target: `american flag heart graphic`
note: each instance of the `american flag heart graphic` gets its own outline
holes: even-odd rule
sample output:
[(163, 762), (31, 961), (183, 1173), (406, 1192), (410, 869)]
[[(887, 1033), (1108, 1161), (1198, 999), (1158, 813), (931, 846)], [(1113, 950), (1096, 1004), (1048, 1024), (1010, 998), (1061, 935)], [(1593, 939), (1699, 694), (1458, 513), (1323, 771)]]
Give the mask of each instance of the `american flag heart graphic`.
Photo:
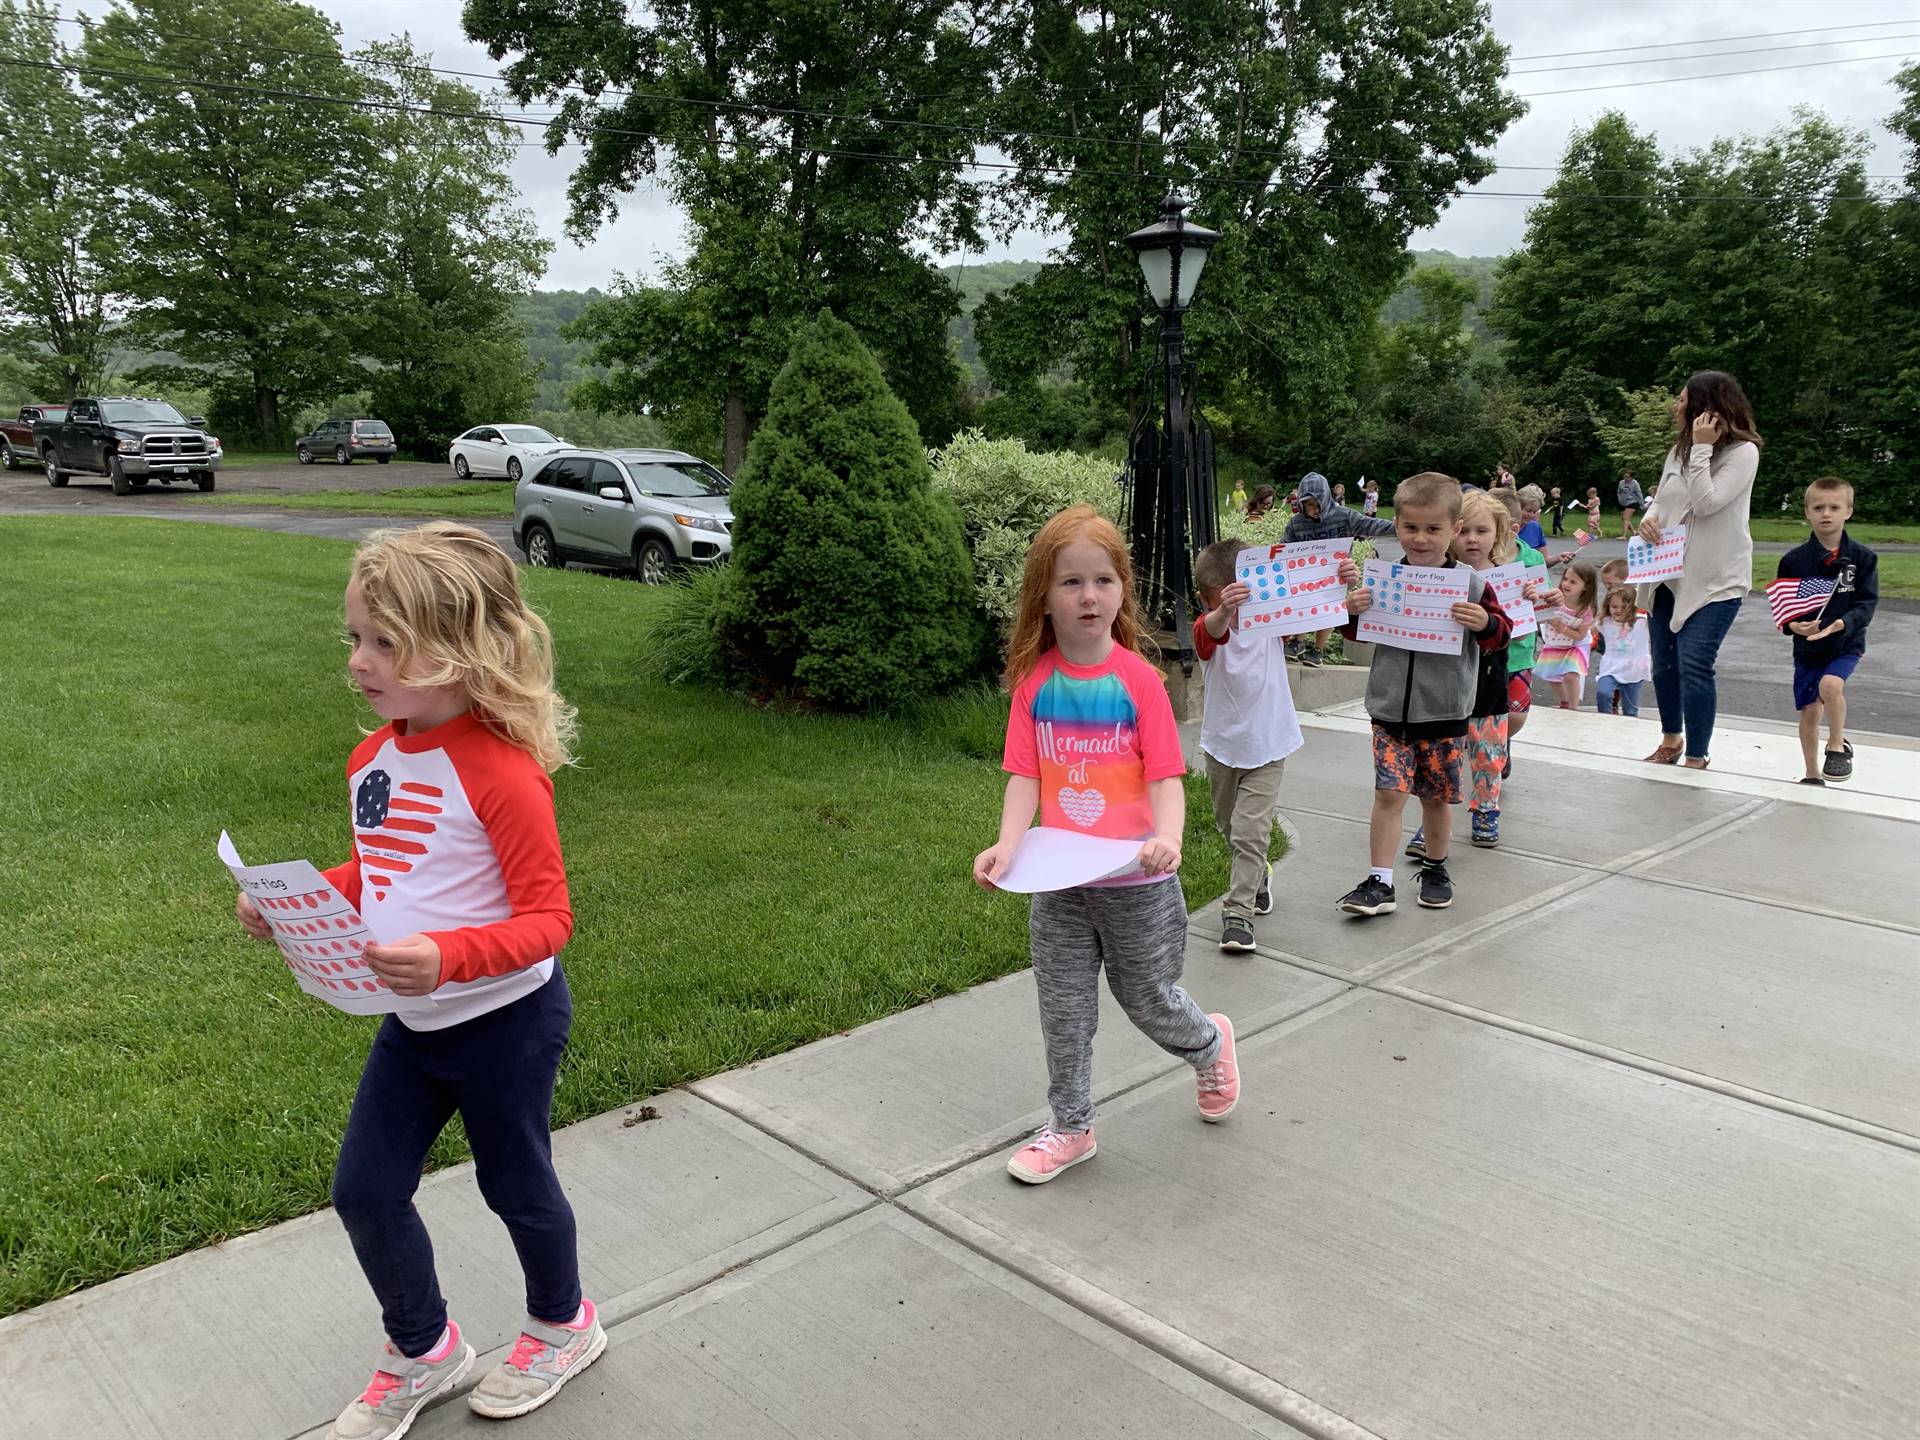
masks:
[(356, 833), (367, 883), (375, 902), (382, 901), (395, 876), (410, 872), (415, 860), (429, 852), (425, 839), (438, 831), (435, 818), (444, 812), (438, 801), (445, 797), (440, 787), (414, 782), (400, 782), (396, 792), (389, 772), (377, 769), (364, 776), (356, 790), (354, 810)]

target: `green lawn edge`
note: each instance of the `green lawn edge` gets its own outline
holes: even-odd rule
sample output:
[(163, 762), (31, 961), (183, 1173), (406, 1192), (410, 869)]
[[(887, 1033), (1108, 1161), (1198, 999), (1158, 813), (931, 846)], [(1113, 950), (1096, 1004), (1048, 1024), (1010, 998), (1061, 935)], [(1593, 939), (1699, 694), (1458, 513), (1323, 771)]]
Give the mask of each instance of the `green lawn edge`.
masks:
[[(333, 1157), (375, 1022), (337, 1014), (298, 994), (271, 949), (242, 939), (232, 919), (233, 886), (212, 852), (220, 828), (230, 828), (248, 859), (338, 859), (347, 841), (343, 763), (369, 718), (344, 681), (339, 599), (351, 546), (342, 541), (130, 519), (62, 516), (0, 519), (18, 613), (0, 640), (9, 685), (0, 696), (0, 754), (14, 783), (14, 822), (0, 837), (8, 923), (0, 933), (0, 1075), (17, 1097), (0, 1137), (0, 1315), (325, 1206)], [(522, 572), (531, 598), (556, 631), (560, 684), (583, 715), (580, 764), (555, 779), (578, 924), (564, 961), (577, 1003), (574, 1039), (560, 1074), (554, 1122), (561, 1126), (1019, 970), (1027, 964), (1024, 902), (978, 891), (967, 868), (997, 824), (1004, 699), (979, 691), (900, 715), (855, 719), (759, 708), (711, 688), (663, 686), (637, 678), (640, 626), (659, 596), (641, 587), (570, 572)], [(1228, 864), (1199, 777), (1191, 777), (1184, 882), (1191, 907), (1224, 890)], [(457, 1123), (432, 1154), (435, 1168), (465, 1158)]]

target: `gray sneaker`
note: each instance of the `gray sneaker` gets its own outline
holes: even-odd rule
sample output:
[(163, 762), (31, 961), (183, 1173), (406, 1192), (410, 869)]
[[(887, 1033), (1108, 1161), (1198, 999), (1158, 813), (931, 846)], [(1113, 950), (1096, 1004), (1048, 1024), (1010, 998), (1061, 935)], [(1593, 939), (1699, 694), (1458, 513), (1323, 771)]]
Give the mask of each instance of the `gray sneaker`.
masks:
[(1265, 915), (1271, 913), (1273, 908), (1273, 900), (1271, 887), (1273, 867), (1270, 861), (1266, 866), (1263, 878), (1257, 891), (1253, 906), (1255, 915)]
[(436, 1398), (449, 1392), (460, 1382), (476, 1357), (473, 1348), (465, 1342), (457, 1325), (449, 1322), (451, 1341), (445, 1358), (438, 1362), (405, 1358), (388, 1342), (375, 1361), (375, 1373), (365, 1391), (344, 1409), (326, 1433), (326, 1440), (396, 1440), (406, 1432), (420, 1411)]
[(1256, 938), (1250, 922), (1241, 916), (1231, 915), (1224, 918), (1218, 947), (1224, 951), (1250, 952), (1256, 949)]
[(550, 1401), (564, 1383), (596, 1360), (606, 1347), (608, 1337), (598, 1321), (597, 1309), (590, 1300), (583, 1302), (587, 1321), (579, 1328), (552, 1325), (530, 1317), (507, 1360), (488, 1373), (468, 1396), (469, 1407), (480, 1416), (501, 1419), (525, 1415)]

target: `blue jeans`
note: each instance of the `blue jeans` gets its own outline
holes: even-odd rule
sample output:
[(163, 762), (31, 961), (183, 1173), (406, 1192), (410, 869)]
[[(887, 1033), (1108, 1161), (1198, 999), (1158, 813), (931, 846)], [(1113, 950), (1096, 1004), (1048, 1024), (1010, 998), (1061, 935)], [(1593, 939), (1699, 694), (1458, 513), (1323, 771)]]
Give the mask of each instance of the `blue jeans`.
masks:
[(1715, 664), (1719, 648), (1738, 613), (1740, 603), (1736, 598), (1705, 604), (1695, 611), (1676, 634), (1670, 627), (1675, 601), (1669, 586), (1656, 585), (1649, 620), (1652, 660), (1652, 679), (1664, 735), (1684, 735), (1687, 759), (1707, 759), (1717, 706)]
[(482, 1198), (507, 1226), (524, 1271), (528, 1313), (553, 1325), (572, 1321), (581, 1301), (574, 1216), (551, 1164), (550, 1112), (555, 1073), (570, 1030), (572, 1006), (568, 987), (558, 964), (542, 988), (477, 1018), (442, 1029), (414, 1032), (389, 1015), (375, 1036), (355, 1098), (334, 1175), (333, 1202), (381, 1307), (384, 1329), (400, 1353), (414, 1358), (430, 1350), (447, 1326), (447, 1308), (437, 1281), (431, 1241), (412, 1201), (430, 1146), (457, 1110), (463, 1118)]
[(1627, 716), (1639, 716), (1639, 700), (1643, 681), (1621, 681), (1612, 676), (1599, 676), (1595, 683), (1596, 709), (1601, 713), (1611, 713), (1613, 699), (1617, 692), (1619, 698), (1621, 713)]

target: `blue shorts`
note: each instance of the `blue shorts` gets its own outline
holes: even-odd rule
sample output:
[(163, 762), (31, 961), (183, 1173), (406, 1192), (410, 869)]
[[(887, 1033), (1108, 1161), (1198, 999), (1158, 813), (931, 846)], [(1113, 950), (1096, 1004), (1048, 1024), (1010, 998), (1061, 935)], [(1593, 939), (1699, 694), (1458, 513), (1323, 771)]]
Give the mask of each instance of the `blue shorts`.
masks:
[(1794, 669), (1793, 688), (1795, 710), (1804, 709), (1819, 701), (1819, 687), (1823, 677), (1832, 676), (1844, 681), (1853, 674), (1861, 658), (1859, 654), (1846, 654), (1835, 658), (1822, 666), (1808, 667), (1796, 661)]

